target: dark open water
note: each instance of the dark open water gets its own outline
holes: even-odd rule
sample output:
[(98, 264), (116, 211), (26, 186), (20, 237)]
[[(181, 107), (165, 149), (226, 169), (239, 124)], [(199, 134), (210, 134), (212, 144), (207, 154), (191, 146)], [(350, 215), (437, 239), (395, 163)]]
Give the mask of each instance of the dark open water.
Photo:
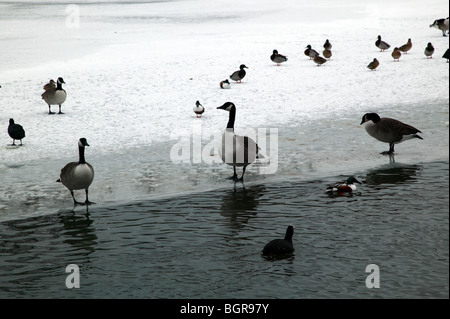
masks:
[[(322, 191), (327, 183), (344, 176), (330, 177), (322, 180), (273, 182), (248, 185), (236, 184), (224, 189), (154, 200), (134, 202), (111, 207), (91, 206), (88, 213), (81, 208), (26, 219), (3, 221), (0, 225), (0, 298), (449, 298), (449, 165), (448, 161), (410, 165), (393, 163), (362, 172), (358, 176), (365, 182), (354, 197), (331, 197)], [(274, 238), (282, 238), (289, 223), (294, 226), (295, 255), (288, 259), (273, 261), (262, 258), (260, 253), (265, 243)], [(65, 283), (68, 274), (64, 271), (68, 264), (77, 264), (80, 270), (80, 289), (67, 289)], [(368, 264), (377, 264), (380, 270), (380, 288), (368, 289), (365, 284)]]

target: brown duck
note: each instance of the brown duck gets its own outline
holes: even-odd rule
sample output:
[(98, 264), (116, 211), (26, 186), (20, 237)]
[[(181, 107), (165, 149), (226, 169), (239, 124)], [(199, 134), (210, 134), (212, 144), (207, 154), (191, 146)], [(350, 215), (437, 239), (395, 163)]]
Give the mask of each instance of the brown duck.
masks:
[(375, 57), (372, 62), (371, 61), (367, 67), (368, 68), (371, 70), (375, 70), (379, 65), (380, 64), (378, 60)]
[(401, 53), (398, 47), (395, 47), (393, 52), (392, 52), (391, 56), (395, 59), (393, 60), (398, 62), (400, 57), (401, 57)]
[(323, 52), (323, 56), (328, 59), (330, 59), (332, 55), (332, 53), (330, 49), (325, 49)]
[(399, 50), (404, 53), (407, 54), (407, 53), (412, 47), (412, 43), (410, 38), (409, 38), (406, 44), (403, 45), (399, 47)]
[(327, 60), (319, 55), (316, 55), (313, 60), (314, 60), (314, 61), (317, 65), (318, 66), (319, 66), (327, 62)]

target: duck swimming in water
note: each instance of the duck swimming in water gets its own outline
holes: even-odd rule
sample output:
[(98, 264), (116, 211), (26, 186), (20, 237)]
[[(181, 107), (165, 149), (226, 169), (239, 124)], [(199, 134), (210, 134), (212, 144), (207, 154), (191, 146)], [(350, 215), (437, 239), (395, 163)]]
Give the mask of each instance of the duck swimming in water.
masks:
[(350, 176), (345, 182), (343, 181), (330, 185), (326, 188), (326, 192), (329, 193), (333, 192), (344, 193), (349, 193), (355, 191), (357, 187), (356, 187), (355, 183), (361, 184), (362, 183), (355, 178), (356, 177)]

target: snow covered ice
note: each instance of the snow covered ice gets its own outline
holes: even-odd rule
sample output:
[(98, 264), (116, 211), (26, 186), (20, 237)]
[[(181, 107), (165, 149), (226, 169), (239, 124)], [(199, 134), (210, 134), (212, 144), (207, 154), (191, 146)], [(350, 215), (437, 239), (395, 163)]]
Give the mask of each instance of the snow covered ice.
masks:
[[(450, 45), (442, 32), (429, 26), (435, 19), (447, 17), (450, 8), (447, 1), (327, 1), (223, 1), (198, 0), (162, 1), (77, 1), (74, 7), (70, 1), (45, 2), (31, 1), (12, 2), (0, 0), (0, 122), (4, 126), (0, 144), (0, 218), (17, 218), (23, 215), (50, 212), (71, 205), (70, 193), (56, 181), (61, 168), (68, 162), (77, 159), (77, 140), (85, 136), (91, 146), (86, 150), (86, 159), (95, 167), (96, 177), (90, 189), (90, 199), (101, 204), (230, 186), (225, 177), (232, 175), (232, 168), (219, 162), (173, 164), (169, 155), (178, 131), (191, 141), (200, 121), (202, 147), (225, 128), (229, 116), (215, 108), (230, 100), (237, 106), (236, 133), (241, 134), (247, 129), (278, 128), (278, 169), (275, 175), (260, 175), (258, 165), (250, 165), (246, 174), (248, 184), (286, 178), (308, 179), (329, 174), (345, 174), (363, 170), (389, 161), (380, 152), (387, 150), (388, 146), (371, 138), (359, 124), (364, 113), (376, 112), (382, 117), (392, 117), (416, 127), (423, 132), (424, 141), (409, 141), (396, 146), (397, 162), (412, 163), (448, 159), (449, 64), (441, 57)], [(60, 76), (64, 78), (68, 98), (62, 107), (64, 115), (48, 115), (48, 107), (41, 98), (43, 84)], [(333, 45), (331, 60), (319, 68), (302, 53), (308, 43), (320, 53), (327, 38)], [(394, 63), (389, 50), (382, 52), (373, 45), (379, 35), (394, 48), (412, 39), (413, 48)], [(22, 125), (27, 133), (22, 147), (9, 147), (12, 142), (6, 132), (10, 117)], [(247, 74), (241, 84), (232, 83), (230, 90), (220, 90), (219, 83), (240, 67), (240, 63), (248, 66)], [(279, 67), (269, 60), (274, 48), (290, 59)], [(198, 99), (206, 109), (201, 119), (197, 119), (192, 109)], [(431, 41), (436, 49), (433, 59), (427, 60), (422, 50)], [(381, 62), (376, 72), (365, 68), (375, 57)]]

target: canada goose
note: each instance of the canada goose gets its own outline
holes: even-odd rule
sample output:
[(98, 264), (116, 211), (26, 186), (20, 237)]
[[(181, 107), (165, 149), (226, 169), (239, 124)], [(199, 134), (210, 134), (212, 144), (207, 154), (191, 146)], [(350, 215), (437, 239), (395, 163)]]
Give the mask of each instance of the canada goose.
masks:
[(325, 50), (331, 50), (332, 46), (328, 39), (327, 38), (323, 46)]
[(245, 77), (246, 73), (247, 72), (243, 69), (247, 68), (248, 70), (248, 67), (243, 64), (241, 65), (240, 66), (240, 70), (234, 72), (230, 75), (230, 79), (231, 79), (237, 82), (237, 83), (241, 83), (241, 80)]
[(385, 51), (385, 50), (390, 48), (390, 45), (384, 41), (381, 40), (381, 36), (379, 35), (378, 34), (377, 41), (376, 40), (375, 44), (381, 51), (381, 52)]
[(313, 60), (317, 65), (317, 66), (321, 66), (323, 64), (327, 62), (328, 61), (324, 58), (318, 55), (316, 55)]
[(447, 59), (447, 63), (449, 63), (450, 55), (450, 50), (448, 49), (447, 49), (443, 56), (442, 57), (442, 58)]
[[(219, 149), (219, 155), (224, 163), (234, 167), (234, 175), (228, 179), (236, 181), (243, 181), (244, 174), (247, 166), (253, 162), (254, 162), (257, 157), (258, 151), (258, 146), (250, 137), (235, 135), (234, 130), (234, 125), (236, 112), (236, 108), (234, 104), (230, 102), (227, 102), (216, 109), (221, 109), (229, 112), (229, 118), (226, 129), (223, 134), (222, 137), (221, 147)], [(237, 179), (236, 166), (243, 167), (243, 172), (241, 178)]]
[(409, 38), (406, 44), (403, 45), (399, 47), (399, 50), (404, 53), (407, 54), (407, 53), (412, 47), (412, 43), (410, 38)]
[[(85, 161), (84, 151), (85, 153), (85, 146), (90, 146), (87, 142), (86, 138), (80, 138), (78, 142), (79, 156), (79, 162), (71, 162), (64, 166), (61, 171), (60, 175), (60, 179), (56, 180), (61, 183), (69, 189), (75, 205), (89, 205), (95, 203), (88, 201), (88, 189), (92, 182), (94, 178), (94, 170), (92, 166)], [(84, 203), (76, 202), (74, 195), (74, 190), (79, 190), (81, 189), (85, 189), (86, 199)]]
[(201, 118), (202, 114), (204, 113), (205, 109), (200, 103), (199, 101), (196, 101), (196, 105), (193, 109), (194, 112), (197, 116), (197, 118)]
[(306, 51), (305, 49), (304, 54), (310, 58), (310, 60), (314, 58), (315, 56), (319, 55), (319, 53), (313, 49), (312, 49), (311, 45), (307, 45), (306, 47)]
[(379, 65), (380, 64), (378, 60), (375, 57), (372, 62), (371, 61), (367, 67), (368, 69), (369, 67), (369, 69), (374, 71)]
[(270, 58), (273, 62), (277, 63), (278, 66), (280, 66), (280, 64), (287, 61), (288, 60), (286, 56), (279, 54), (277, 50), (273, 50), (273, 54), (270, 57)]
[(394, 59), (394, 63), (396, 61), (398, 62), (400, 57), (401, 57), (402, 54), (401, 53), (398, 47), (395, 47), (393, 52), (391, 54)]
[(323, 56), (328, 59), (330, 59), (332, 55), (332, 51), (329, 49), (325, 49), (323, 52)]
[(15, 141), (16, 140), (20, 140), (20, 146), (22, 146), (22, 140), (25, 136), (25, 132), (22, 126), (18, 124), (15, 124), (13, 119), (11, 117), (9, 121), (8, 132), (9, 136), (13, 139), (13, 141), (12, 145), (16, 146)]
[(431, 59), (433, 54), (435, 50), (432, 44), (429, 42), (427, 45), (427, 46), (424, 51), (425, 56), (426, 54), (427, 59)]
[(225, 89), (230, 89), (231, 86), (229, 81), (228, 80), (228, 79), (225, 80), (220, 82), (220, 88)]
[(262, 251), (262, 255), (270, 257), (279, 257), (288, 256), (292, 254), (295, 250), (293, 246), (292, 238), (294, 233), (293, 226), (289, 225), (287, 229), (284, 239), (275, 239), (266, 244)]
[(446, 33), (449, 29), (449, 19), (448, 16), (445, 20), (444, 18), (435, 20), (430, 26), (430, 28), (436, 28), (442, 31), (443, 35), (443, 36), (447, 36)]
[(356, 179), (356, 178), (352, 176), (346, 179), (346, 181), (338, 182), (334, 184), (330, 185), (326, 188), (326, 192), (332, 192), (345, 193), (352, 192), (356, 190), (356, 185), (353, 185), (356, 183), (361, 184), (361, 182)]
[(41, 95), (45, 102), (48, 104), (49, 108), (49, 114), (54, 114), (54, 112), (51, 112), (51, 105), (59, 105), (59, 114), (63, 114), (61, 111), (61, 105), (66, 99), (67, 95), (66, 91), (62, 88), (62, 84), (65, 83), (62, 77), (58, 77), (56, 88), (54, 84), (55, 84), (53, 80), (49, 80), (51, 81), (45, 85), (44, 84), (44, 88), (45, 92)]
[(422, 133), (421, 131), (407, 124), (401, 122), (397, 120), (389, 118), (380, 118), (378, 114), (374, 113), (366, 113), (363, 117), (360, 125), (365, 124), (365, 128), (368, 134), (378, 140), (382, 142), (389, 143), (390, 148), (388, 152), (383, 152), (380, 154), (387, 155), (392, 155), (394, 152), (394, 145), (413, 138), (424, 139), (416, 133)]

